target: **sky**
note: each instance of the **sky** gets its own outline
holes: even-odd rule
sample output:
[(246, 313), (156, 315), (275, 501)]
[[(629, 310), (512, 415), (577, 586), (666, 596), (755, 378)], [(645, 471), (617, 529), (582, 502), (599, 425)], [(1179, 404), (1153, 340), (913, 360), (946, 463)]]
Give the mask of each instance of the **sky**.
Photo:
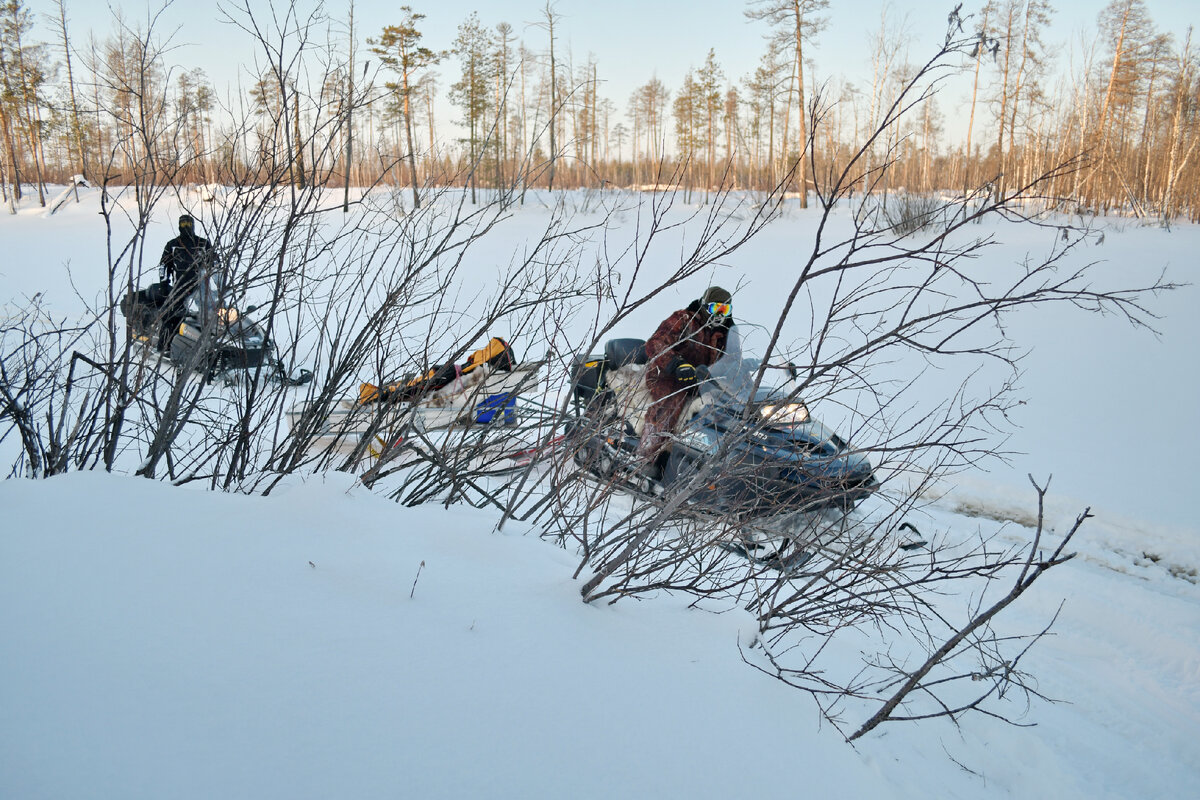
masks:
[[(622, 115), (632, 91), (655, 75), (673, 90), (690, 67), (700, 67), (711, 47), (728, 80), (736, 81), (753, 72), (763, 51), (767, 24), (745, 18), (746, 3), (739, 0), (557, 0), (553, 5), (560, 18), (557, 50), (560, 57), (582, 65), (592, 53), (598, 62), (601, 96), (613, 100)], [(883, 19), (908, 31), (913, 59), (937, 46), (944, 34), (950, 3), (885, 2), (881, 0), (833, 0), (827, 13), (828, 25), (808, 48), (816, 79), (843, 77), (861, 87), (871, 85), (871, 43)], [(251, 63), (256, 54), (246, 35), (232, 28), (223, 9), (233, 9), (233, 2), (201, 2), (171, 3), (160, 15), (157, 30), (173, 35), (174, 57), (183, 68), (204, 68), (222, 96), (238, 91), (238, 65)], [(436, 3), (408, 0), (416, 12), (427, 15), (421, 24), (427, 47), (449, 49), (458, 26), (474, 10), (488, 29), (505, 20), (513, 26), (514, 34), (535, 52), (546, 49), (546, 32), (535, 26), (545, 2), (538, 0), (442, 0)], [(1047, 42), (1057, 55), (1056, 70), (1069, 70), (1072, 47), (1094, 35), (1097, 14), (1107, 4), (1096, 0), (1051, 0), (1055, 12)], [(113, 9), (119, 9), (131, 24), (147, 19), (147, 5), (139, 2), (66, 0), (73, 41), (81, 48), (89, 30), (102, 37), (112, 29)], [(1200, 21), (1200, 5), (1186, 0), (1145, 0), (1156, 26), (1182, 40), (1189, 26)], [(354, 17), (360, 40), (401, 19), (400, 4), (391, 0), (354, 0)], [(966, 82), (949, 90), (941, 103), (950, 137), (966, 124), (954, 110), (970, 86)], [(351, 0), (332, 0), (325, 4), (331, 30), (345, 36)], [(57, 35), (45, 16), (57, 12), (54, 0), (26, 0), (29, 8), (42, 15), (37, 38), (50, 41)], [(442, 92), (457, 78), (458, 63), (452, 58), (438, 67)], [(268, 17), (272, 3), (248, 0), (260, 18)], [(439, 125), (458, 115), (447, 107), (440, 114)], [(965, 3), (963, 14), (983, 3)]]

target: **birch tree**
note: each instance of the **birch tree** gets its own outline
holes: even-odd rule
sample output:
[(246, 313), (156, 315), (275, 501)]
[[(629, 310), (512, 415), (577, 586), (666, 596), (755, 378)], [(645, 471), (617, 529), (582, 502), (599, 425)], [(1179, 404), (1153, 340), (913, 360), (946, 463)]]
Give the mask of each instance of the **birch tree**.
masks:
[(454, 52), (460, 61), (462, 73), (459, 81), (452, 85), (450, 92), (450, 100), (462, 109), (464, 116), (462, 121), (468, 130), (468, 182), (470, 187), (472, 204), (476, 202), (476, 177), (482, 154), (486, 116), (491, 104), (489, 89), (489, 64), (491, 48), (490, 37), (479, 21), (477, 13), (472, 12), (468, 19), (460, 24), (454, 44)]

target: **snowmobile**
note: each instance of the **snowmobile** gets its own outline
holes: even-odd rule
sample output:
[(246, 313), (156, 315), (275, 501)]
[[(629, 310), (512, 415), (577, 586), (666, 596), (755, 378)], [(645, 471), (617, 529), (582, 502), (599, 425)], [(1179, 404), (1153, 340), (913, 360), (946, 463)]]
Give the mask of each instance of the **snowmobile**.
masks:
[[(609, 339), (602, 355), (577, 359), (573, 367), (572, 393), (576, 414), (569, 427), (575, 461), (589, 476), (646, 498), (660, 497), (676, 490), (688, 493), (684, 508), (727, 521), (742, 521), (762, 534), (730, 542), (728, 547), (758, 561), (758, 555), (775, 559), (802, 516), (810, 528), (815, 514), (839, 519), (880, 486), (868, 458), (814, 417), (786, 385), (753, 387), (762, 360), (745, 355), (744, 338), (749, 330), (765, 335), (765, 329), (738, 324), (731, 329), (725, 354), (710, 367), (695, 396), (682, 413), (667, 451), (653, 464), (646, 464), (636, 453), (651, 398), (643, 382), (647, 359), (644, 339)], [(794, 367), (768, 367), (767, 375)]]
[(537, 376), (545, 361), (518, 362), (510, 344), (500, 337), (495, 337), (461, 364), (449, 363), (384, 384), (361, 383), (357, 397), (340, 400), (325, 414), (311, 402), (295, 406), (288, 414), (292, 430), (307, 429), (311, 440), (309, 450), (327, 449), (334, 454), (349, 455), (356, 451), (373, 458), (400, 444), (421, 458), (447, 458), (451, 448), (490, 461), (497, 471), (524, 465), (540, 438), (540, 431), (552, 410), (526, 396), (537, 384)]
[[(290, 386), (304, 385), (312, 379), (312, 372), (306, 368), (290, 374), (277, 356), (275, 347), (263, 330), (250, 316), (258, 307), (253, 305), (243, 310), (224, 303), (214, 284), (218, 281), (206, 271), (193, 289), (183, 301), (181, 318), (168, 313), (168, 292), (159, 284), (127, 294), (120, 304), (131, 340), (163, 356), (179, 368), (197, 372), (206, 382), (219, 381), (230, 384), (243, 374), (251, 374), (260, 369), (268, 378)], [(178, 323), (170, 332), (162, 330), (163, 325)]]

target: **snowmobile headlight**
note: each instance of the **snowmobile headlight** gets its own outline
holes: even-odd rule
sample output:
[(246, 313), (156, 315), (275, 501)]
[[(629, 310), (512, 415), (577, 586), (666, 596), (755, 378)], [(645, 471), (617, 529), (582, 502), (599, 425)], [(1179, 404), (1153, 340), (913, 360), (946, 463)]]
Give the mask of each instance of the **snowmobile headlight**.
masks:
[(807, 422), (809, 418), (808, 408), (802, 403), (793, 402), (791, 403), (768, 404), (759, 407), (759, 414), (762, 421), (766, 424), (795, 424)]
[(230, 325), (238, 321), (239, 316), (239, 311), (235, 308), (219, 308), (217, 313), (219, 321), (227, 325)]

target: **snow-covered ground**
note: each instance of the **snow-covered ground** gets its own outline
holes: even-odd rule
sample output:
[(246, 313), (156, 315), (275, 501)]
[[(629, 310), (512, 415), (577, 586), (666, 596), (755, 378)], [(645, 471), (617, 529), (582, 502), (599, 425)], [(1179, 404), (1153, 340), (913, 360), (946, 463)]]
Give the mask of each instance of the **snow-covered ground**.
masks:
[[(1024, 662), (1044, 695), (1063, 702), (1030, 706), (1021, 729), (977, 715), (957, 728), (943, 721), (885, 725), (850, 747), (820, 718), (809, 698), (743, 664), (740, 648), (754, 633), (748, 614), (695, 612), (673, 597), (595, 607), (579, 603), (575, 556), (518, 527), (495, 533), (495, 515), (469, 509), (401, 508), (334, 474), (288, 484), (264, 498), (206, 493), (123, 476), (93, 473), (0, 483), (0, 797), (794, 797), (1181, 797), (1200, 787), (1200, 533), (1191, 513), (1200, 430), (1193, 411), (1200, 378), (1194, 286), (1152, 300), (1162, 337), (1060, 308), (1020, 316), (1009, 331), (1032, 349), (1023, 380), (1029, 398), (1009, 447), (1023, 453), (1011, 464), (961, 476), (927, 510), (921, 530), (994, 533), (1017, 542), (1035, 506), (1024, 474), (1052, 475), (1050, 525), (1061, 532), (1085, 505), (1095, 513), (1074, 543), (1080, 556), (1037, 583), (1004, 624), (1018, 631), (1040, 630), (1065, 601), (1054, 631)], [(34, 209), (0, 219), (0, 301), (36, 294), (66, 316), (95, 291), (104, 242), (93, 192), (49, 218)], [(704, 279), (740, 287), (735, 303), (740, 317), (770, 319), (779, 308), (779, 283), (814, 220), (794, 210)], [(1104, 260), (1098, 277), (1145, 278), (1166, 267), (1171, 281), (1194, 283), (1200, 229), (1112, 225), (1090, 257)], [(628, 321), (630, 335), (643, 335), (665, 312), (704, 287), (687, 285)], [(1046, 244), (1035, 230), (1006, 238), (1002, 257), (1015, 259)], [(507, 223), (511, 242), (540, 224), (545, 208), (533, 203)], [(172, 236), (173, 209), (162, 209), (148, 250)]]

